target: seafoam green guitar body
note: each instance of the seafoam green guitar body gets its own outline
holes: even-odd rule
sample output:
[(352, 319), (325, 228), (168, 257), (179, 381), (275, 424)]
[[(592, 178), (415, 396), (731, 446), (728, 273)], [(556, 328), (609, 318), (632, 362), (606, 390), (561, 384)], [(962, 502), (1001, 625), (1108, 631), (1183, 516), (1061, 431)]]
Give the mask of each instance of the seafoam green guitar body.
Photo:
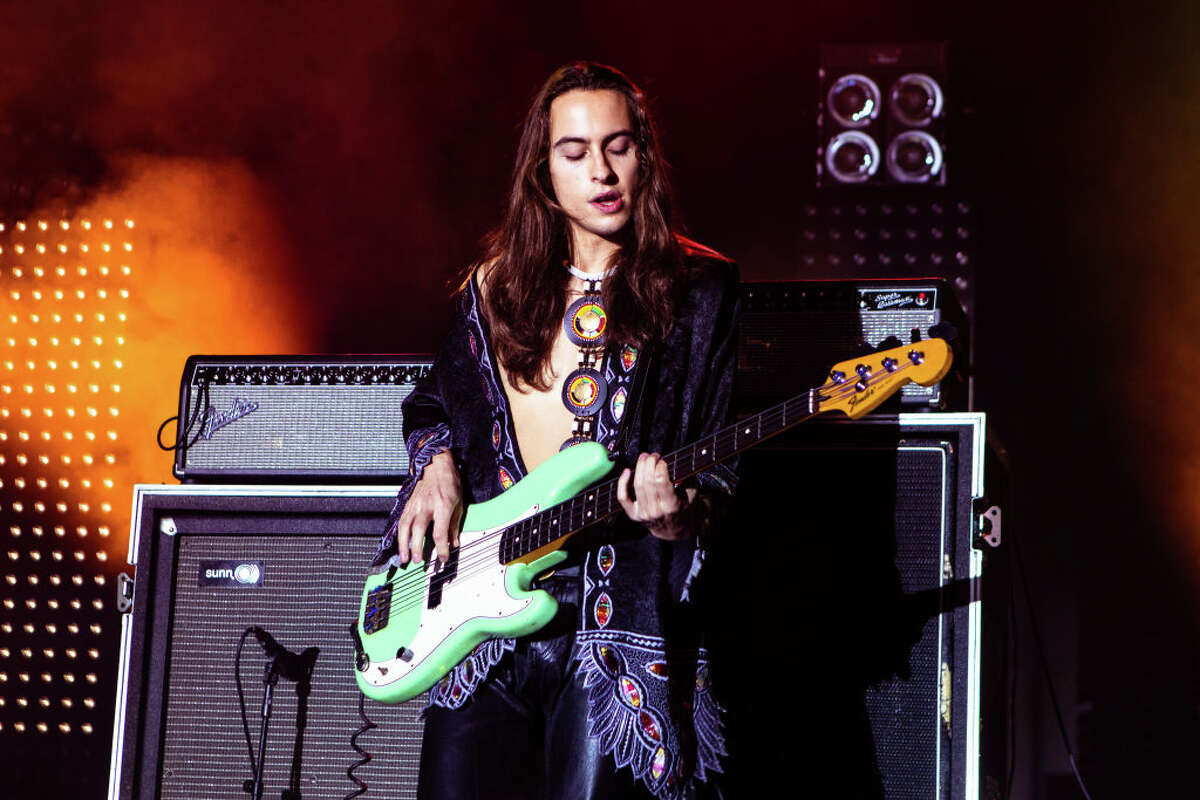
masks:
[(566, 558), (557, 545), (539, 549), (522, 560), (506, 564), (501, 561), (502, 532), (515, 523), (574, 496), (608, 474), (612, 466), (607, 450), (597, 443), (584, 443), (560, 452), (501, 495), (467, 509), (457, 551), (445, 566), (433, 559), (367, 576), (356, 627), (361, 644), (356, 673), (359, 686), (368, 697), (386, 703), (400, 703), (432, 687), (481, 643), (492, 638), (515, 637), (532, 633), (547, 624), (556, 612), (557, 603), (547, 592), (529, 588), (534, 579)]

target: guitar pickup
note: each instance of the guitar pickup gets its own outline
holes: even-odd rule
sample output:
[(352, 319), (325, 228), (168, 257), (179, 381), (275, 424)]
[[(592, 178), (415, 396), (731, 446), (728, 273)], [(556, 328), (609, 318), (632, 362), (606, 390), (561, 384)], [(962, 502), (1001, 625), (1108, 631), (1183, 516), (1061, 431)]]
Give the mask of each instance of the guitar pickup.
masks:
[(451, 547), (450, 556), (446, 563), (442, 564), (435, 559), (428, 562), (432, 571), (428, 578), (427, 608), (434, 609), (441, 604), (444, 587), (456, 578), (458, 570), (460, 547)]
[(363, 629), (366, 634), (376, 633), (387, 626), (389, 619), (392, 591), (392, 586), (390, 582), (385, 583), (369, 592), (366, 601), (363, 622)]

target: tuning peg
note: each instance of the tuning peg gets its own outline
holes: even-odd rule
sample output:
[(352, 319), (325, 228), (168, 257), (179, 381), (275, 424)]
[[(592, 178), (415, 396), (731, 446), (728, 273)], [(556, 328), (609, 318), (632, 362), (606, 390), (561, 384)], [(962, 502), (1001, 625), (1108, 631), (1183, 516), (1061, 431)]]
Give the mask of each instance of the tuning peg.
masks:
[(892, 334), (881, 341), (876, 345), (876, 350), (886, 350), (901, 347), (905, 344), (896, 335)]
[(931, 338), (940, 338), (950, 342), (955, 341), (958, 336), (958, 329), (952, 324), (946, 321), (942, 321), (930, 327), (928, 333)]

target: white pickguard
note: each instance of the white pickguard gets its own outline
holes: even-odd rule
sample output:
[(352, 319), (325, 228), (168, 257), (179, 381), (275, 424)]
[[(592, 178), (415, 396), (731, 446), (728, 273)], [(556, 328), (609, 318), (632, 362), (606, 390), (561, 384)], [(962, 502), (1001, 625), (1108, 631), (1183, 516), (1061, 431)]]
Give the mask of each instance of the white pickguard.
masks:
[(526, 512), (499, 526), (487, 530), (473, 531), (463, 530), (460, 535), (460, 560), (455, 577), (443, 585), (440, 603), (434, 609), (429, 607), (430, 581), (443, 567), (435, 556), (426, 563), (422, 612), (418, 629), (407, 649), (413, 654), (407, 659), (396, 657), (383, 661), (371, 663), (362, 675), (367, 682), (376, 687), (386, 686), (406, 676), (432, 655), (440, 656), (450, 661), (444, 666), (447, 672), (457, 664), (465, 654), (438, 651), (438, 647), (458, 629), (472, 621), (498, 620), (510, 618), (527, 608), (532, 601), (529, 596), (513, 597), (506, 588), (506, 576), (510, 567), (500, 563), (499, 549), (502, 538), (500, 531), (538, 512), (541, 505), (535, 505)]

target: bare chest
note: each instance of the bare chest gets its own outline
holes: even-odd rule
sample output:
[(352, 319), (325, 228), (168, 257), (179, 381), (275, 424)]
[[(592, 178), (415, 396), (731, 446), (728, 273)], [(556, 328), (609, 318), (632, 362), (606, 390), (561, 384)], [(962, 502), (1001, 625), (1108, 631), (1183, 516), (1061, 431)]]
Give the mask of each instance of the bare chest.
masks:
[(574, 416), (563, 404), (562, 395), (564, 379), (579, 366), (579, 348), (568, 340), (565, 334), (560, 330), (551, 354), (552, 381), (548, 389), (541, 391), (527, 387), (519, 391), (511, 385), (505, 370), (500, 370), (509, 403), (518, 445), (526, 468), (532, 470), (556, 453), (571, 434)]

